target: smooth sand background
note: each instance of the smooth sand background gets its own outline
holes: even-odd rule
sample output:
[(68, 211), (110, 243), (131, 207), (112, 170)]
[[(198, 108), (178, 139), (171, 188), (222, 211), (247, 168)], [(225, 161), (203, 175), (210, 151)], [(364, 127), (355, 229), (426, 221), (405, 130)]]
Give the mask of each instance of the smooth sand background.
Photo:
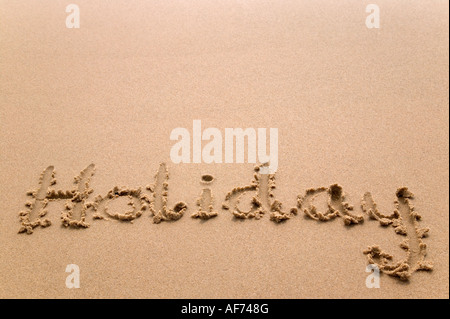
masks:
[[(283, 298), (324, 297), (376, 298), (449, 297), (449, 162), (448, 1), (166, 1), (44, 1), (0, 0), (0, 297), (18, 297)], [(398, 258), (405, 256), (398, 246), (402, 238), (372, 220), (348, 229), (340, 219), (322, 224), (300, 216), (278, 225), (268, 219), (235, 221), (229, 212), (220, 210), (217, 218), (204, 222), (189, 218), (201, 189), (200, 174), (209, 172), (217, 178), (211, 187), (217, 198), (217, 210), (229, 189), (250, 183), (253, 164), (171, 164), (169, 133), (176, 127), (192, 128), (192, 119), (201, 119), (204, 127), (278, 127), (279, 135), (278, 197), (287, 208), (295, 205), (296, 197), (308, 188), (340, 183), (356, 208), (363, 193), (371, 190), (381, 209), (390, 213), (398, 186), (408, 186), (416, 195), (415, 206), (424, 218), (422, 225), (431, 227), (430, 237), (424, 240), (436, 269), (431, 273), (415, 273), (408, 284), (383, 275), (380, 290), (365, 287), (367, 257), (361, 252), (369, 245), (378, 244)], [(144, 186), (150, 183), (161, 160), (170, 162), (170, 204), (183, 199), (189, 206), (189, 212), (178, 222), (153, 224), (148, 213), (131, 224), (90, 220), (91, 228), (84, 230), (63, 229), (58, 222), (62, 204), (51, 204), (52, 227), (37, 230), (31, 235), (19, 234), (18, 212), (24, 208), (27, 190), (37, 187), (38, 176), (47, 165), (55, 165), (59, 188), (70, 188), (73, 177), (91, 162), (98, 168), (91, 184), (95, 195), (104, 194), (115, 185)], [(65, 5), (76, 2), (81, 8), (81, 29), (65, 29)], [(381, 29), (369, 30), (365, 25), (367, 3), (377, 3), (381, 11)], [(74, 263), (81, 267), (81, 289), (65, 288), (66, 265)]]

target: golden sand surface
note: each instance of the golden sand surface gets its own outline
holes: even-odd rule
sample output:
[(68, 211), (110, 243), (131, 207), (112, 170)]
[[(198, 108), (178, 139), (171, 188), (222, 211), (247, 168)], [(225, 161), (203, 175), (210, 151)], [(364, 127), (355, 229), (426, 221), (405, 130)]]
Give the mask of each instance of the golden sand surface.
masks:
[[(104, 1), (64, 1), (0, 0), (0, 298), (449, 298), (449, 2), (444, 0), (246, 1)], [(172, 163), (169, 153), (174, 143), (169, 137), (174, 127), (192, 130), (193, 120), (201, 120), (202, 128), (278, 128), (278, 170), (273, 175), (261, 175), (252, 163)], [(366, 288), (366, 265), (376, 263), (382, 271), (379, 290)], [(380, 9), (380, 29), (368, 29), (365, 24), (367, 4), (376, 3)], [(80, 9), (80, 29), (66, 29), (66, 5), (76, 3)], [(80, 266), (80, 289), (66, 288), (66, 267), (71, 263)]]

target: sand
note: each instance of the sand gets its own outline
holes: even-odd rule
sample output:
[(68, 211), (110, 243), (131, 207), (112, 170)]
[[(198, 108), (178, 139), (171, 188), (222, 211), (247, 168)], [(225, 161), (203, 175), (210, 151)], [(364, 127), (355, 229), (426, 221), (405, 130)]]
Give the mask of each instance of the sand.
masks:
[[(151, 1), (76, 1), (81, 12), (80, 29), (65, 28), (67, 1), (0, 1), (0, 298), (420, 298), (449, 298), (449, 162), (448, 1), (442, 1)], [(193, 120), (201, 120), (204, 128), (279, 128), (279, 165), (276, 174), (261, 175), (254, 164), (173, 164), (170, 158), (170, 132), (177, 127), (192, 129)], [(381, 29), (367, 29), (365, 6), (374, 2), (380, 7)], [(366, 265), (376, 263), (381, 269), (380, 288), (366, 288)], [(80, 268), (80, 288), (66, 288), (66, 267), (72, 263)]]

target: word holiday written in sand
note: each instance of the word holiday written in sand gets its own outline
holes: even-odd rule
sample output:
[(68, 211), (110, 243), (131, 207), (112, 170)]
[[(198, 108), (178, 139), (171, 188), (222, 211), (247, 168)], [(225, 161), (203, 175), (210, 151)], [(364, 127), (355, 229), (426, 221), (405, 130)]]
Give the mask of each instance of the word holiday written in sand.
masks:
[[(87, 201), (93, 191), (89, 185), (95, 170), (95, 164), (89, 165), (74, 178), (74, 187), (70, 190), (55, 190), (56, 181), (54, 166), (49, 166), (43, 171), (39, 179), (38, 188), (26, 193), (32, 199), (26, 202), (26, 210), (19, 212), (21, 226), (19, 233), (32, 234), (34, 229), (39, 226), (44, 228), (50, 226), (51, 222), (46, 216), (48, 202), (65, 200), (64, 210), (61, 215), (62, 224), (66, 227), (89, 228), (86, 217), (88, 211), (92, 211), (93, 219), (104, 220), (117, 220), (125, 222), (132, 222), (148, 211), (154, 223), (178, 220), (185, 214), (188, 208), (185, 202), (177, 202), (172, 209), (168, 207), (169, 173), (166, 163), (161, 163), (155, 175), (153, 184), (138, 188), (114, 187), (103, 196), (98, 194), (91, 201)], [(280, 201), (275, 198), (275, 174), (261, 174), (260, 170), (268, 164), (255, 166), (252, 181), (247, 185), (234, 188), (225, 195), (222, 209), (230, 211), (235, 218), (244, 219), (259, 219), (268, 212), (270, 220), (279, 223), (292, 218), (301, 212), (311, 219), (321, 222), (325, 222), (341, 217), (346, 226), (362, 224), (365, 216), (354, 214), (354, 207), (347, 202), (342, 187), (336, 183), (328, 187), (310, 188), (302, 195), (297, 196), (297, 205), (288, 211), (284, 210)], [(421, 216), (417, 213), (411, 202), (414, 196), (406, 187), (401, 187), (396, 192), (395, 208), (392, 214), (384, 214), (379, 211), (371, 193), (365, 193), (361, 200), (362, 211), (371, 219), (378, 221), (383, 227), (392, 227), (395, 233), (403, 237), (400, 246), (406, 252), (406, 256), (398, 262), (393, 262), (393, 256), (385, 252), (377, 245), (368, 247), (364, 252), (367, 256), (369, 263), (377, 265), (382, 272), (406, 281), (416, 271), (423, 270), (430, 271), (433, 267), (432, 262), (425, 260), (427, 247), (422, 239), (428, 235), (429, 229), (420, 227)], [(214, 210), (214, 197), (210, 188), (203, 188), (196, 202), (197, 207), (190, 217), (207, 220), (218, 216), (218, 212)], [(111, 202), (122, 197), (128, 200), (129, 211), (121, 212), (113, 212), (108, 208)], [(322, 194), (327, 194), (327, 209), (323, 212), (319, 211), (315, 205), (315, 199)], [(201, 181), (206, 186), (214, 182), (213, 175), (203, 175)], [(249, 195), (251, 199), (250, 208), (241, 209), (241, 201)]]

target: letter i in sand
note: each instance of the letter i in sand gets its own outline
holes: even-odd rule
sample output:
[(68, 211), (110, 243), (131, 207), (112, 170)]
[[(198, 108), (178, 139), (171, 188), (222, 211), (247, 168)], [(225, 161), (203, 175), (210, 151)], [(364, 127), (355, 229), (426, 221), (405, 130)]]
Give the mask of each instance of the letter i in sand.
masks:
[[(213, 211), (214, 202), (214, 198), (212, 192), (210, 188), (203, 188), (199, 198), (198, 198), (196, 203), (198, 208), (196, 212), (191, 215), (192, 218), (198, 218), (206, 220), (218, 215), (217, 211)], [(214, 176), (207, 174), (206, 175), (202, 175), (201, 179), (201, 183), (206, 185), (211, 184), (214, 180)]]

